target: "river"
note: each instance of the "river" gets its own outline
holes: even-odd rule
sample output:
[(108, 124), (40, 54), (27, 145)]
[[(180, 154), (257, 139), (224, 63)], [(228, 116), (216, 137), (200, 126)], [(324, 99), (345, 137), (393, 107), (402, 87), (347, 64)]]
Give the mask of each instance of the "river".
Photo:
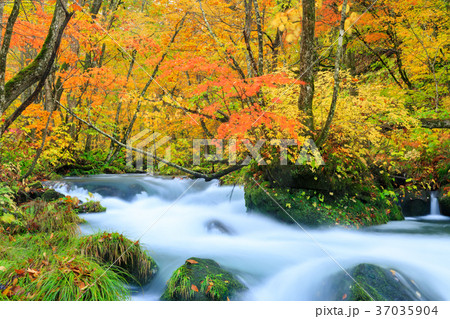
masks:
[(108, 210), (104, 213), (80, 215), (89, 222), (81, 226), (82, 232), (88, 234), (98, 231), (120, 232), (132, 240), (140, 240), (142, 245), (156, 261), (160, 269), (154, 280), (147, 286), (133, 293), (132, 300), (158, 300), (170, 275), (190, 257), (210, 258), (237, 275), (250, 289), (241, 298), (245, 300), (317, 300), (317, 288), (331, 275), (345, 268), (365, 262), (399, 270), (416, 282), (419, 287), (442, 300), (450, 300), (450, 218), (434, 214), (418, 219), (409, 219), (357, 230), (337, 227), (322, 229), (303, 229), (296, 225), (288, 225), (254, 212), (248, 213), (245, 208), (243, 187), (220, 186), (217, 181), (206, 182), (201, 180), (159, 178), (142, 175), (101, 175), (92, 177), (67, 178), (53, 186), (60, 192), (85, 200), (92, 197), (100, 201)]

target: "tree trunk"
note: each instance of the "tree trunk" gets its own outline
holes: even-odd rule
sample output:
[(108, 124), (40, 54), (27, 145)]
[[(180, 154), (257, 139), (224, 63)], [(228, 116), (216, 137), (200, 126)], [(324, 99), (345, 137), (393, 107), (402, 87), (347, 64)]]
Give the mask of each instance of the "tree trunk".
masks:
[(301, 85), (299, 98), (298, 101), (298, 108), (306, 115), (305, 124), (312, 134), (314, 130), (314, 122), (312, 106), (314, 91), (314, 73), (313, 68), (315, 52), (314, 40), (315, 30), (315, 0), (303, 0), (302, 5), (303, 9), (302, 30), (300, 44), (300, 61), (299, 65), (301, 74), (299, 79), (305, 83), (305, 85)]
[(257, 0), (253, 0), (254, 9), (255, 13), (257, 29), (258, 39), (258, 75), (260, 76), (264, 74), (264, 43), (263, 39), (262, 22), (261, 15), (258, 4)]
[(341, 18), (339, 30), (339, 36), (337, 49), (335, 63), (334, 80), (334, 84), (332, 100), (330, 107), (329, 113), (325, 124), (318, 139), (317, 138), (316, 145), (319, 147), (324, 143), (328, 136), (331, 123), (333, 119), (335, 113), (337, 101), (338, 96), (340, 87), (340, 80), (339, 76), (340, 66), (343, 54), (343, 43), (345, 31), (346, 10), (347, 4), (347, 0), (344, 0), (342, 6)]
[(450, 129), (450, 119), (420, 119), (422, 126), (422, 127), (426, 128), (435, 129)]

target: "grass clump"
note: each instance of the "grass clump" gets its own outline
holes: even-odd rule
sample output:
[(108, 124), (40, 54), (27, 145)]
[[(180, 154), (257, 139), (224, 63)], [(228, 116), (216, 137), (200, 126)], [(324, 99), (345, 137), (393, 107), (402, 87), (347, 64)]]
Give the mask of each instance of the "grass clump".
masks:
[(78, 230), (78, 224), (85, 222), (76, 213), (71, 205), (67, 205), (64, 201), (58, 201), (49, 203), (40, 200), (36, 201), (30, 202), (21, 207), (24, 216), (27, 222), (27, 228), (29, 232), (39, 232), (50, 233), (58, 231), (67, 231), (72, 234), (76, 234)]
[(143, 285), (149, 282), (157, 272), (157, 266), (155, 262), (141, 247), (138, 241), (134, 242), (126, 238), (121, 234), (104, 232), (81, 238), (79, 246), (82, 255), (96, 258), (107, 264), (113, 264), (125, 271), (127, 281), (137, 283)]
[(79, 255), (76, 248), (77, 239), (66, 232), (58, 232), (50, 234), (38, 233), (12, 236), (0, 235), (2, 242), (0, 249), (0, 293), (2, 300), (44, 300), (48, 301), (59, 300), (67, 301), (76, 300), (93, 300), (97, 301), (120, 300), (125, 300), (129, 298), (129, 292), (125, 285), (125, 281), (120, 271), (114, 271), (110, 269), (91, 258)]

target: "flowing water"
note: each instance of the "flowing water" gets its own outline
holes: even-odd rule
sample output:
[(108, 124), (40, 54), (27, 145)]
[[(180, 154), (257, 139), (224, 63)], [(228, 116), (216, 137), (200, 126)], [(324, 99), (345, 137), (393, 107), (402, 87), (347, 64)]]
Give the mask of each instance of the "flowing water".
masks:
[(88, 178), (68, 178), (54, 187), (59, 191), (84, 200), (92, 196), (99, 200), (108, 210), (104, 213), (81, 215), (89, 223), (81, 227), (84, 234), (105, 230), (120, 232), (133, 240), (139, 240), (159, 265), (160, 271), (151, 283), (133, 295), (133, 300), (157, 300), (161, 296), (166, 282), (174, 271), (190, 257), (212, 258), (224, 268), (236, 274), (250, 289), (241, 298), (245, 300), (317, 300), (317, 288), (331, 275), (345, 268), (366, 262), (397, 269), (412, 279), (423, 289), (430, 292), (437, 299), (450, 300), (450, 219), (440, 216), (412, 219), (356, 230), (338, 228), (326, 229), (302, 229), (296, 225), (287, 225), (259, 214), (246, 212), (243, 189), (237, 186), (219, 186), (216, 181), (206, 182), (199, 180), (158, 178), (139, 175), (104, 175)]
[(432, 215), (436, 216), (440, 215), (440, 209), (438, 199), (438, 191), (432, 191), (430, 195), (430, 215)]

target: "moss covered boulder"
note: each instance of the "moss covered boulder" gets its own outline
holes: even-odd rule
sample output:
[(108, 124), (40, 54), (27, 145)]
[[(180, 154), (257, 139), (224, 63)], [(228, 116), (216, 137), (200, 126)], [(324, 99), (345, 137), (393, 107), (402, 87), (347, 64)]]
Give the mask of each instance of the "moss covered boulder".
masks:
[[(352, 278), (345, 273), (341, 272), (333, 276), (326, 281), (321, 288), (318, 294), (319, 300), (334, 300), (338, 301), (342, 300), (355, 301), (412, 301), (435, 300), (437, 298), (430, 298), (413, 280), (393, 269), (386, 269), (376, 265), (363, 263), (347, 270)], [(351, 279), (354, 277), (357, 283)]]
[(442, 215), (449, 216), (450, 218), (450, 196), (443, 196), (439, 201), (440, 207), (440, 211)]
[(87, 202), (80, 204), (79, 203), (75, 209), (75, 211), (78, 213), (94, 213), (105, 212), (106, 210), (106, 208), (101, 205), (99, 201), (87, 201)]
[(161, 296), (161, 300), (170, 301), (224, 301), (232, 299), (238, 293), (248, 288), (242, 283), (232, 274), (222, 269), (218, 263), (210, 259), (203, 259), (193, 257), (185, 261), (185, 264), (176, 270), (168, 281), (165, 293)]
[(65, 197), (66, 196), (52, 189), (47, 189), (41, 194), (40, 198), (44, 201), (49, 202), (57, 200)]
[(325, 193), (312, 190), (274, 187), (267, 182), (263, 182), (259, 185), (250, 182), (245, 185), (245, 201), (247, 209), (251, 211), (256, 211), (288, 223), (296, 222), (308, 226), (338, 225), (351, 226), (358, 226), (374, 225), (386, 223), (391, 220), (403, 220), (404, 218), (398, 205), (394, 204), (392, 198), (379, 191), (375, 190), (366, 198), (356, 195), (338, 195), (331, 192)]
[(93, 257), (108, 265), (115, 265), (129, 283), (144, 285), (150, 282), (157, 272), (158, 268), (157, 264), (141, 247), (138, 241), (133, 242), (125, 237), (121, 234), (104, 232), (81, 238), (79, 246), (82, 255)]

